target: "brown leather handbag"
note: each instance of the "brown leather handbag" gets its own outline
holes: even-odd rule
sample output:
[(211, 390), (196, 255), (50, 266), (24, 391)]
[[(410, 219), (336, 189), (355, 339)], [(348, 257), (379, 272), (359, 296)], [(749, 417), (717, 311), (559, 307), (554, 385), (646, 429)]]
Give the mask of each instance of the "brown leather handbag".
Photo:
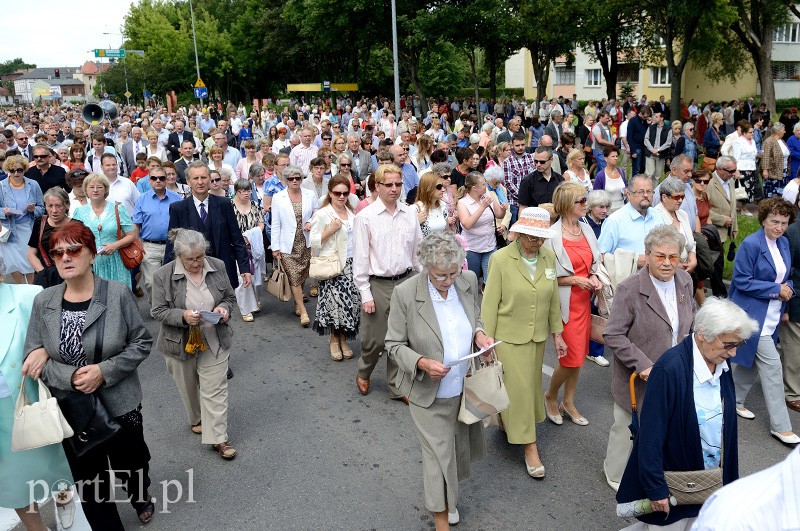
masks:
[[(133, 269), (142, 263), (145, 252), (141, 240), (137, 238), (132, 243), (125, 247), (118, 249), (124, 266), (128, 269)], [(121, 228), (120, 216), (119, 215), (119, 204), (115, 203), (115, 213), (117, 225), (117, 237), (118, 241), (125, 236)]]

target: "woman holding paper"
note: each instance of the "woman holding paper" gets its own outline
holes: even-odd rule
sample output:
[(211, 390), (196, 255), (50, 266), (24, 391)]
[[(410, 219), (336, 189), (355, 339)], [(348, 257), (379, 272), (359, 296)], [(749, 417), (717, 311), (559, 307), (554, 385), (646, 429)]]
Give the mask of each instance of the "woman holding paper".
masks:
[(423, 240), (417, 253), (423, 268), (421, 273), (396, 287), (392, 295), (385, 348), (398, 365), (397, 385), (406, 398), (422, 446), (423, 480), (426, 508), (433, 512), (437, 531), (449, 529), (449, 525), (458, 523), (458, 481), (468, 476), (470, 462), (482, 458), (485, 450), (482, 422), (469, 425), (458, 422), (464, 378), (468, 365), (467, 361), (457, 361), (472, 352), (473, 348), (484, 349), (495, 342), (484, 332), (480, 314), (479, 298), (480, 292), (475, 274), (461, 268), (465, 258), (465, 252), (454, 236), (436, 231)]
[[(168, 234), (174, 245), (175, 259), (160, 268), (154, 273), (151, 316), (161, 323), (156, 347), (164, 353), (167, 369), (177, 386), (193, 433), (202, 434), (202, 444), (211, 444), (224, 460), (233, 459), (237, 453), (230, 443), (227, 431), (228, 399), (227, 378), (229, 352), (232, 342), (232, 330), (228, 323), (231, 310), (236, 306), (236, 298), (222, 261), (206, 255), (208, 244), (200, 232), (184, 229), (174, 229)], [(201, 311), (219, 315), (201, 318)]]
[(550, 227), (550, 215), (545, 209), (530, 206), (520, 212), (519, 219), (509, 231), (518, 235), (514, 243), (494, 253), (489, 262), (489, 275), (484, 292), (482, 310), (486, 333), (504, 342), (496, 348), (498, 358), (504, 365), (505, 382), (510, 401), (510, 407), (501, 414), (508, 442), (525, 446), (525, 463), (528, 474), (535, 479), (544, 479), (545, 469), (539, 457), (536, 439), (536, 424), (545, 421), (544, 396), (542, 386), (542, 371), (545, 341), (551, 332), (559, 357), (566, 355), (567, 347), (561, 336), (563, 330), (556, 269), (556, 258), (552, 250), (542, 247), (545, 239), (553, 237), (555, 233)]

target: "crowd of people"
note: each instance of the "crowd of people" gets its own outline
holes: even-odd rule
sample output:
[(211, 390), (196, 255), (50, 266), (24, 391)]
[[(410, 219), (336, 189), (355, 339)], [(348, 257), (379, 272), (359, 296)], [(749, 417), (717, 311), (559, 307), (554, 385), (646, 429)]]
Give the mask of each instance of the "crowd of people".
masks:
[[(156, 514), (149, 490), (149, 452), (143, 434), (138, 366), (154, 349), (163, 355), (187, 415), (188, 428), (227, 461), (238, 455), (227, 429), (229, 361), (235, 343), (229, 319), (269, 324), (262, 311), (263, 290), (292, 305), (300, 326), (329, 337), (329, 356), (334, 363), (358, 357), (354, 385), (363, 396), (371, 391), (371, 375), (386, 352), (388, 396), (407, 405), (421, 444), (425, 504), (440, 530), (458, 522), (458, 482), (468, 476), (468, 463), (484, 455), (483, 424), (458, 421), (470, 352), (497, 344), (483, 356), (501, 361), (510, 405), (495, 418), (510, 445), (522, 445), (525, 471), (536, 480), (546, 478), (537, 435), (538, 422), (590, 424), (579, 409), (581, 368), (587, 360), (610, 370), (613, 421), (602, 471), (620, 503), (649, 498), (652, 510), (669, 516), (643, 515), (641, 524), (691, 526), (702, 503), (670, 507), (670, 472), (721, 469), (721, 484), (738, 479), (736, 420), (756, 418), (745, 404), (753, 383), (760, 379), (772, 436), (790, 447), (799, 444), (788, 411), (800, 411), (800, 304), (794, 290), (800, 246), (800, 221), (796, 221), (800, 184), (800, 125), (792, 110), (776, 121), (751, 101), (682, 105), (680, 119), (670, 119), (667, 103), (643, 98), (577, 104), (577, 98), (534, 101), (439, 100), (425, 116), (411, 99), (399, 110), (387, 100), (321, 100), (275, 108), (121, 108), (118, 117), (86, 124), (77, 108), (0, 109), (0, 268), (15, 284), (0, 283), (0, 307), (16, 312), (16, 329), (0, 369), (0, 406), (11, 411), (20, 388), (34, 398), (37, 390), (23, 378), (42, 379), (65, 409), (72, 394), (94, 395), (118, 424), (116, 434), (82, 454), (66, 442), (35, 454), (11, 454), (0, 444), (0, 505), (16, 509), (28, 529), (41, 529), (34, 502), (21, 492), (26, 477), (49, 477), (67, 464), (75, 481), (104, 478), (81, 498), (93, 529), (123, 529), (115, 504), (109, 502), (109, 466), (119, 475), (142, 524)], [(761, 228), (735, 246), (739, 215), (756, 216)], [(546, 390), (542, 378), (546, 341), (553, 341), (558, 361)], [(145, 327), (135, 298), (142, 298), (160, 327), (155, 342)], [(66, 498), (56, 502), (65, 528), (75, 510)], [(59, 464), (49, 471), (25, 464), (38, 458)], [(723, 279), (724, 260), (734, 261), (730, 284)], [(0, 436), (8, 437), (11, 422), (3, 415)], [(639, 422), (638, 435), (631, 441), (629, 425)]]

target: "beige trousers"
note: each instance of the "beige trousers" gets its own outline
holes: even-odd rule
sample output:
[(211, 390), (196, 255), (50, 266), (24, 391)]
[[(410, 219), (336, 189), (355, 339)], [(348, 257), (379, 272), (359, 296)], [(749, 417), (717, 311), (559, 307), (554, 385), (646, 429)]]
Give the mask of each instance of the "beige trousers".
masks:
[(147, 242), (142, 242), (145, 253), (140, 268), (144, 290), (150, 295), (154, 273), (162, 264), (165, 251), (165, 245), (155, 244)]
[(800, 323), (790, 321), (781, 325), (779, 329), (779, 336), (781, 347), (780, 356), (783, 367), (783, 377), (785, 401), (791, 401), (800, 400)]
[(607, 448), (607, 453), (603, 465), (604, 471), (608, 480), (619, 483), (626, 467), (633, 443), (629, 427), (632, 417), (631, 413), (615, 403), (613, 411), (614, 421), (610, 431)]
[(216, 356), (208, 349), (197, 354), (184, 362), (166, 354), (165, 359), (167, 370), (176, 384), (191, 427), (202, 422), (202, 444), (218, 444), (229, 440), (227, 430), (228, 402), (228, 385), (227, 376), (229, 351), (223, 350)]
[[(361, 312), (361, 356), (358, 362), (358, 376), (363, 379), (369, 380), (384, 350), (385, 337), (388, 331), (388, 319), (391, 297), (394, 287), (410, 277), (406, 277), (399, 280), (370, 279), (370, 286), (375, 306), (375, 313), (369, 313)], [(387, 355), (387, 380), (390, 398), (400, 398), (402, 394), (396, 386), (398, 367), (396, 362)]]

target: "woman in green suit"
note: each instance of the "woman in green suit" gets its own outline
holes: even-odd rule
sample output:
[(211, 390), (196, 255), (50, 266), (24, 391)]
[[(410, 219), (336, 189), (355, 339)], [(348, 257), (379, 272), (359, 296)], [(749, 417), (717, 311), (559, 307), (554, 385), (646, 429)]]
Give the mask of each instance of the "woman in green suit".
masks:
[(542, 370), (545, 340), (552, 333), (558, 357), (566, 355), (567, 347), (560, 335), (563, 330), (556, 272), (556, 260), (553, 251), (541, 247), (545, 239), (553, 237), (549, 213), (539, 207), (529, 207), (520, 212), (519, 220), (511, 227), (510, 232), (519, 233), (513, 243), (493, 254), (489, 264), (489, 273), (485, 288), (481, 313), (486, 334), (503, 343), (496, 347), (497, 356), (504, 365), (505, 382), (511, 405), (501, 415), (508, 443), (525, 445), (525, 462), (528, 475), (541, 480), (546, 473), (539, 457), (536, 440), (536, 424), (545, 421), (545, 410), (542, 383)]
[[(60, 482), (71, 485), (72, 478), (61, 443), (19, 452), (11, 452), (11, 437), (14, 415), (14, 406), (22, 384), (23, 348), (35, 295), (42, 290), (40, 286), (26, 285), (8, 285), (3, 282), (4, 260), (0, 256), (0, 313), (3, 317), (3, 331), (0, 335), (0, 507), (13, 508), (27, 530), (42, 530), (46, 528), (38, 511), (36, 499), (51, 494), (39, 488), (31, 488), (32, 482), (44, 482), (50, 489), (57, 489)], [(58, 514), (64, 527), (71, 527), (75, 509), (70, 491), (52, 491), (57, 494)], [(26, 384), (26, 394), (30, 402), (38, 401), (38, 387), (30, 378)]]

